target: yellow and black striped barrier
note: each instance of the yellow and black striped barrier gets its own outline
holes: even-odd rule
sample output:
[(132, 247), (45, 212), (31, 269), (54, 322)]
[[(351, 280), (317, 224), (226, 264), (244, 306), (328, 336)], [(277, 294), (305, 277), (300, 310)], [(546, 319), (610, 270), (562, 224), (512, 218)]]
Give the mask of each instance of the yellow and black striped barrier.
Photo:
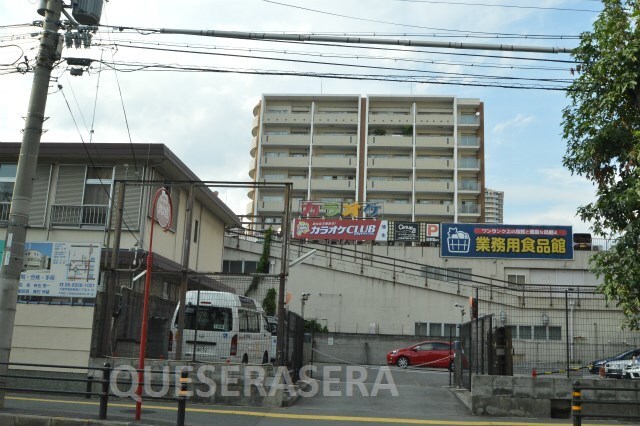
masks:
[(573, 426), (581, 426), (582, 422), (581, 423), (582, 418), (581, 413), (582, 415), (582, 398), (581, 400), (582, 395), (581, 391), (578, 386), (580, 385), (579, 381), (575, 381), (574, 384), (572, 395), (571, 409), (573, 422)]
[(188, 375), (188, 371), (182, 370), (180, 380), (180, 388), (178, 391), (178, 403), (177, 422), (177, 426), (184, 426), (185, 422), (186, 405), (186, 401), (188, 396), (188, 386), (189, 380)]

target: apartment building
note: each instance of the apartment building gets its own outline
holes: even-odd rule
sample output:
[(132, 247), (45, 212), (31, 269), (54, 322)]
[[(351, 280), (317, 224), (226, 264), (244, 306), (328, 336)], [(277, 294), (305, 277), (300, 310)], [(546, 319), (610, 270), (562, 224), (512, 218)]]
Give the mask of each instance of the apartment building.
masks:
[(485, 223), (503, 223), (504, 191), (497, 191), (486, 187), (485, 192)]
[[(264, 95), (254, 110), (252, 157), (249, 176), (257, 182), (292, 182), (292, 211), (295, 216), (301, 213), (301, 201), (310, 200), (319, 202), (351, 204), (377, 204), (382, 218), (397, 221), (450, 222), (484, 222), (484, 104), (479, 99), (466, 99), (448, 96), (302, 95)], [(283, 190), (257, 189), (248, 193), (251, 201), (247, 207), (247, 213), (263, 219), (268, 224), (280, 222), (284, 208)]]

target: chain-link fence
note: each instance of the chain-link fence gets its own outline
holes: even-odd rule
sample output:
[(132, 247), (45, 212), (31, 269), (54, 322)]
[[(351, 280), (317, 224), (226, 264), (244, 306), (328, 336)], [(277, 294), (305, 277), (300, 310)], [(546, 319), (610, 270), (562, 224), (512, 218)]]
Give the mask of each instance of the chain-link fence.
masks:
[[(268, 363), (276, 358), (278, 288), (280, 281), (280, 276), (257, 274), (227, 274), (189, 275), (184, 314), (184, 329), (180, 340), (179, 335), (179, 303), (181, 278), (179, 274), (158, 272), (153, 274), (149, 303), (148, 334), (146, 354), (147, 358), (166, 359), (178, 359), (205, 362), (246, 363)], [(135, 272), (119, 272), (118, 283), (109, 348), (100, 355), (135, 358), (139, 356), (144, 295), (144, 279), (134, 280)], [(177, 345), (181, 339), (181, 348)]]

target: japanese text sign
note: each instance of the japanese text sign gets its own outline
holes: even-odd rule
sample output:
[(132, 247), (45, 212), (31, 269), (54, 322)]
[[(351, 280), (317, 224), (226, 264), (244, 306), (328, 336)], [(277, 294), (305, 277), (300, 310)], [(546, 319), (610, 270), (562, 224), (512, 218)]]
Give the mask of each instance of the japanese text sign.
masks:
[(334, 220), (330, 219), (299, 218), (294, 220), (293, 227), (293, 238), (298, 239), (320, 240), (327, 239), (335, 240), (366, 241), (382, 240), (386, 241), (387, 237), (387, 222), (376, 219), (350, 220), (346, 220), (338, 219)]

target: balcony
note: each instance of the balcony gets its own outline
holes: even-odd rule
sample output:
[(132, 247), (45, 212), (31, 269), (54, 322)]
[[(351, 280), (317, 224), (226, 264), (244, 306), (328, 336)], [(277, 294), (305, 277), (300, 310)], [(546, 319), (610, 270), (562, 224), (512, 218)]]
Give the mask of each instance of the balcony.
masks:
[(416, 148), (453, 148), (453, 136), (430, 136), (418, 135), (416, 138)]
[(261, 214), (270, 213), (280, 213), (284, 212), (284, 201), (272, 201), (258, 201), (258, 210)]
[(52, 205), (50, 221), (52, 226), (78, 227), (102, 227), (106, 226), (109, 213), (109, 205)]
[(368, 180), (367, 184), (367, 188), (368, 192), (378, 191), (401, 192), (408, 192), (412, 191), (412, 182), (409, 180), (404, 181), (398, 180)]
[(416, 125), (439, 126), (453, 126), (454, 122), (453, 118), (453, 114), (424, 113), (418, 113), (416, 116)]
[(406, 113), (396, 113), (374, 112), (369, 112), (369, 125), (381, 124), (404, 125), (409, 125), (413, 124), (413, 118), (412, 114)]
[(462, 181), (458, 183), (458, 189), (460, 192), (475, 193), (479, 193), (480, 191), (480, 183), (476, 181)]
[(391, 148), (404, 147), (408, 148), (412, 147), (412, 143), (413, 139), (411, 136), (368, 136), (368, 145), (371, 147)]
[(449, 204), (432, 204), (423, 203), (415, 205), (415, 212), (416, 216), (453, 216), (454, 211), (453, 205)]
[(471, 170), (479, 171), (480, 169), (480, 161), (478, 158), (472, 157), (462, 157), (458, 159), (458, 169)]
[(392, 157), (390, 158), (379, 157), (375, 158), (368, 158), (368, 166), (372, 169), (393, 169), (404, 170), (411, 169), (412, 165), (412, 159), (409, 157)]
[(355, 188), (355, 180), (351, 179), (341, 179), (337, 180), (329, 179), (312, 179), (311, 186), (311, 191), (342, 191), (346, 190), (354, 192)]
[(417, 192), (447, 193), (452, 193), (454, 189), (453, 181), (435, 180), (416, 180), (415, 190), (417, 194)]
[(331, 169), (340, 168), (355, 168), (357, 162), (355, 157), (343, 157), (321, 156), (314, 156), (312, 159), (312, 166), (315, 168), (333, 168)]
[(464, 114), (464, 113), (458, 116), (458, 124), (459, 126), (470, 127), (478, 127), (480, 124), (480, 117), (475, 114), (476, 113), (470, 114)]
[(411, 216), (412, 212), (412, 203), (395, 203), (385, 202), (383, 205), (383, 211), (384, 215), (398, 215)]
[(416, 169), (421, 170), (453, 170), (454, 167), (453, 162), (453, 158), (425, 158), (416, 158)]
[(265, 124), (309, 124), (311, 121), (311, 114), (307, 112), (303, 113), (272, 113), (266, 112), (263, 119)]
[(479, 138), (476, 136), (466, 135), (462, 135), (458, 140), (458, 148), (461, 149), (479, 149), (480, 144), (479, 142)]
[(357, 147), (358, 140), (357, 135), (342, 135), (320, 134), (316, 134), (313, 138), (313, 146), (344, 146)]
[(473, 216), (479, 216), (480, 214), (480, 206), (477, 204), (463, 204), (458, 206), (458, 214), (468, 215)]
[(307, 168), (309, 164), (309, 157), (307, 156), (296, 157), (284, 156), (268, 156), (262, 158), (262, 167), (284, 168), (288, 169), (295, 168)]
[(262, 142), (264, 146), (300, 146), (307, 147), (310, 142), (310, 134), (294, 134), (278, 135), (274, 134), (272, 135), (264, 135), (262, 138)]
[(314, 123), (319, 124), (327, 124), (336, 125), (345, 124), (354, 125), (358, 123), (358, 116), (357, 112), (335, 112), (331, 113), (323, 112), (316, 112), (314, 115)]

